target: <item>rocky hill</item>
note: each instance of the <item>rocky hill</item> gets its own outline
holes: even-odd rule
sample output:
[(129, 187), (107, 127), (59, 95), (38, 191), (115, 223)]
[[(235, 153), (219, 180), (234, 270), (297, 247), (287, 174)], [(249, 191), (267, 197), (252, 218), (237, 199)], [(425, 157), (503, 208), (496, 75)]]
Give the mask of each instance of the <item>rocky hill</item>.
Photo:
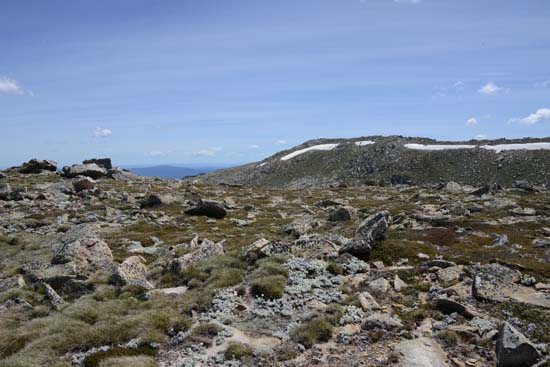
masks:
[(202, 176), (198, 179), (206, 183), (216, 183), (237, 184), (270, 187), (325, 187), (343, 185), (354, 186), (392, 184), (438, 184), (442, 182), (453, 181), (469, 185), (498, 184), (509, 187), (518, 179), (523, 179), (537, 185), (550, 185), (550, 139), (527, 139), (507, 140), (507, 139), (459, 142), (445, 142), (424, 138), (416, 138), (371, 136), (353, 139), (317, 139), (278, 153), (262, 161), (234, 168), (219, 171)]
[(472, 189), (451, 181), (439, 187), (388, 186), (316, 188), (299, 190), (218, 185), (140, 177), (112, 167), (110, 160), (100, 159), (58, 170), (55, 162), (35, 159), (0, 175), (0, 367), (46, 366), (121, 367), (184, 366), (383, 366), (422, 367), (549, 366), (550, 343), (550, 196), (547, 190), (523, 182), (508, 190), (495, 184)]

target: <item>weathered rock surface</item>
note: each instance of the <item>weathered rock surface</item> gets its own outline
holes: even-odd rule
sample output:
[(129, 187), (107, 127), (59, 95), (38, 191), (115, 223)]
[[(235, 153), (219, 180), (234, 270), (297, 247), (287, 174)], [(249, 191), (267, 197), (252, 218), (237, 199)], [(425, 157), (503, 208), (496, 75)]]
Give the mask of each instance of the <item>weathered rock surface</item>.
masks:
[(416, 339), (404, 341), (398, 344), (395, 350), (396, 353), (399, 357), (399, 367), (451, 367), (447, 362), (447, 358), (445, 353), (441, 347), (434, 339), (422, 337)]
[(76, 192), (80, 192), (86, 190), (90, 190), (94, 188), (96, 183), (92, 178), (83, 176), (78, 176), (73, 179), (72, 183), (74, 188)]
[(19, 172), (27, 174), (35, 174), (40, 173), (43, 171), (51, 171), (55, 172), (57, 169), (57, 162), (50, 160), (44, 160), (32, 159), (24, 164), (19, 168)]
[(361, 223), (356, 230), (354, 239), (349, 244), (344, 246), (340, 249), (340, 253), (346, 252), (361, 258), (369, 258), (371, 250), (375, 242), (386, 239), (389, 226), (387, 220), (389, 216), (389, 212), (383, 211), (370, 216)]
[(155, 288), (153, 284), (147, 279), (148, 271), (144, 258), (140, 256), (131, 256), (118, 266), (116, 266), (111, 277), (112, 282), (118, 285), (124, 286), (129, 285), (143, 288), (149, 290), (151, 290)]
[(226, 210), (222, 204), (216, 201), (208, 200), (200, 200), (195, 206), (186, 210), (185, 213), (189, 215), (198, 216), (204, 216), (217, 219), (223, 219), (227, 214)]
[(105, 168), (98, 165), (94, 163), (78, 165), (67, 166), (63, 167), (62, 171), (63, 175), (69, 178), (73, 178), (77, 176), (87, 176), (94, 179), (98, 179), (107, 175), (107, 171)]
[(523, 335), (508, 323), (503, 321), (500, 328), (496, 345), (497, 367), (529, 367), (535, 364), (540, 357), (540, 353), (532, 343)]

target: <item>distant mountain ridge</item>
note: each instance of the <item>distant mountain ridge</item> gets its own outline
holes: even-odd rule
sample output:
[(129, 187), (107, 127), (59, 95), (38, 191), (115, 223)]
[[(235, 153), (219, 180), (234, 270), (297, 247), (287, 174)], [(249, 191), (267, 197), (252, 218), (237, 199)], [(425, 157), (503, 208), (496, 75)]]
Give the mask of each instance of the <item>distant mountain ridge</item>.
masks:
[(438, 141), (428, 138), (393, 136), (370, 136), (350, 139), (321, 139), (311, 140), (293, 148), (278, 153), (262, 161), (206, 174), (196, 180), (208, 183), (219, 183), (258, 186), (299, 188), (308, 187), (325, 187), (343, 185), (354, 186), (388, 184), (437, 184), (441, 182), (454, 181), (464, 184), (477, 185), (496, 183), (510, 187), (515, 180), (524, 179), (536, 185), (550, 185), (550, 138), (537, 138), (455, 141)]
[(182, 167), (167, 165), (159, 165), (157, 166), (145, 167), (129, 168), (130, 171), (139, 176), (159, 177), (164, 178), (170, 178), (179, 179), (187, 177), (201, 174), (214, 171), (220, 167), (210, 167), (196, 168)]

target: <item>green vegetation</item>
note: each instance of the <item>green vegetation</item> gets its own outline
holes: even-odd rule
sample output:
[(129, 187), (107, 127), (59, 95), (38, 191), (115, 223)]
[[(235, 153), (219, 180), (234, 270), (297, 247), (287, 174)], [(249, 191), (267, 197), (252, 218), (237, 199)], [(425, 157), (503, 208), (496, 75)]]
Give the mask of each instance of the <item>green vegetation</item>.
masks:
[(230, 359), (241, 360), (245, 358), (253, 355), (254, 351), (250, 346), (240, 343), (235, 342), (231, 342), (225, 351), (224, 355), (226, 359)]
[(329, 341), (332, 336), (333, 326), (325, 317), (318, 316), (309, 321), (306, 322), (299, 326), (291, 332), (291, 336), (292, 340), (303, 345), (307, 348), (311, 348), (316, 343)]

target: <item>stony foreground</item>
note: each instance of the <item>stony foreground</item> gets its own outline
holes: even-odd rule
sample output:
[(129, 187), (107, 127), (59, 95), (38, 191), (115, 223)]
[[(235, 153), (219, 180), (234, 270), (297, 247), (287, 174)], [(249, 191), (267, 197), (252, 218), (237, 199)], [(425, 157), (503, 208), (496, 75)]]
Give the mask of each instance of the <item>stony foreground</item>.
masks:
[(452, 182), (436, 187), (397, 186), (294, 190), (262, 189), (135, 177), (99, 159), (55, 173), (55, 161), (36, 161), (0, 175), (0, 366), (392, 366), (415, 367), (478, 366), (549, 366), (550, 336), (550, 192), (521, 181), (509, 190), (496, 186), (464, 187)]

